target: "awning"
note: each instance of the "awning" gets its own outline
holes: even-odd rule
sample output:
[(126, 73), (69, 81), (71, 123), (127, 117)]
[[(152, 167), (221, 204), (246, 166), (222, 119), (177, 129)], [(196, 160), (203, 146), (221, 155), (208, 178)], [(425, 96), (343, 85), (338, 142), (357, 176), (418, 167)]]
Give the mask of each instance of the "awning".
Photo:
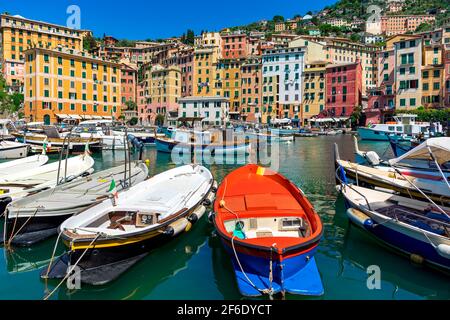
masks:
[(76, 120), (81, 120), (82, 119), (81, 116), (77, 115), (70, 115), (70, 118)]
[(450, 161), (450, 137), (442, 137), (440, 138), (431, 138), (427, 140), (412, 150), (408, 152), (402, 156), (398, 158), (389, 160), (390, 165), (394, 165), (402, 161), (408, 159), (422, 160), (433, 161), (430, 150), (438, 163), (440, 165)]
[(81, 117), (85, 120), (89, 120), (93, 119), (92, 116), (88, 115), (82, 115)]
[(101, 118), (108, 120), (112, 120), (112, 117), (110, 116), (104, 116)]
[(92, 116), (92, 119), (96, 120), (100, 120), (103, 118), (100, 116)]
[(307, 120), (310, 122), (315, 122), (319, 123), (332, 122), (346, 121), (350, 118), (348, 117), (343, 117), (339, 118), (311, 118)]
[(70, 119), (70, 116), (66, 114), (56, 114), (56, 118), (57, 117), (61, 119)]
[(285, 118), (283, 119), (273, 119), (271, 122), (274, 124), (289, 124), (291, 123), (291, 119)]

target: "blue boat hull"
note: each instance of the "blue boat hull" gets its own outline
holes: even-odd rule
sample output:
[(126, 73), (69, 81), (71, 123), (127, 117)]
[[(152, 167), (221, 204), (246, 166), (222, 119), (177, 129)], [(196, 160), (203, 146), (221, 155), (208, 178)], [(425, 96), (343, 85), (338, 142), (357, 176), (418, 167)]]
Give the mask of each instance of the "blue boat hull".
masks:
[(197, 146), (193, 147), (184, 145), (177, 143), (170, 142), (158, 139), (155, 139), (157, 151), (165, 153), (172, 153), (175, 149), (175, 153), (176, 152), (188, 153), (193, 151), (196, 153), (211, 153), (211, 155), (223, 154), (227, 154), (231, 155), (236, 153), (239, 154), (248, 154), (250, 146), (249, 144), (244, 144), (233, 146), (228, 146), (212, 147), (207, 145), (201, 146)]
[(413, 149), (413, 147), (405, 145), (403, 145), (397, 142), (390, 139), (389, 141), (395, 157), (399, 157), (405, 154), (411, 150)]
[(402, 134), (398, 134), (389, 132), (378, 131), (368, 128), (364, 128), (360, 127), (357, 131), (359, 136), (360, 136), (361, 140), (382, 141), (389, 141), (389, 137), (394, 138), (398, 141), (402, 141), (407, 140)]
[[(367, 223), (360, 225), (350, 219), (351, 222), (367, 231), (376, 238), (388, 246), (393, 248), (403, 254), (410, 256), (413, 254), (421, 256), (425, 262), (435, 266), (443, 270), (450, 271), (450, 259), (444, 257), (440, 255), (430, 242), (425, 242), (415, 238), (407, 234), (391, 228), (386, 224), (379, 224), (373, 219)], [(346, 201), (346, 208), (352, 208), (351, 204)]]
[[(319, 296), (323, 294), (324, 290), (320, 275), (314, 257), (314, 255), (317, 250), (317, 246), (306, 252), (287, 258), (282, 261), (282, 268), (279, 260), (274, 259), (272, 263), (273, 277), (272, 285), (269, 278), (270, 272), (270, 258), (242, 253), (236, 250), (242, 269), (240, 267), (233, 250), (226, 241), (222, 241), (227, 252), (231, 258), (239, 290), (243, 296), (254, 297), (263, 295), (263, 291), (271, 289), (273, 294), (284, 292), (300, 295)], [(251, 283), (247, 280), (247, 276), (250, 279)]]

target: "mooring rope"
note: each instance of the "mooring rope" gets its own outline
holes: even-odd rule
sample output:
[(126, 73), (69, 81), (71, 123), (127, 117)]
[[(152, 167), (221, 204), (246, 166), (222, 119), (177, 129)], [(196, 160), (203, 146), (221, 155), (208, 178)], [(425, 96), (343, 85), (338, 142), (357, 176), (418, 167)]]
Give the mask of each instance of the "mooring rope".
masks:
[(25, 222), (18, 230), (17, 232), (13, 233), (15, 230), (16, 223), (18, 219), (19, 214), (19, 210), (18, 209), (16, 217), (15, 219), (13, 231), (9, 240), (8, 241), (7, 246), (6, 246), (9, 251), (11, 244), (11, 243), (15, 237), (19, 234), (28, 223), (31, 219), (35, 217), (39, 209), (37, 207), (36, 210), (34, 212)]
[(80, 257), (72, 267), (67, 271), (66, 275), (61, 281), (43, 300), (48, 300), (67, 279), (74, 270), (75, 268), (79, 263), (90, 248), (98, 239), (102, 234), (103, 233), (98, 233), (97, 235), (88, 246), (84, 251)]

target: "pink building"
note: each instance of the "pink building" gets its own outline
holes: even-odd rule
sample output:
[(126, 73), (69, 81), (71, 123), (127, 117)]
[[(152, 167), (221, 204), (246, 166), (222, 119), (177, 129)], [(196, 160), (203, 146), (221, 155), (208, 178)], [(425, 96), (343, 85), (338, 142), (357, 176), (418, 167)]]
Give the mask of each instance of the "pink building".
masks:
[(353, 63), (336, 64), (328, 65), (326, 68), (326, 115), (333, 117), (347, 117), (351, 115), (354, 108), (362, 104), (362, 69), (360, 60), (358, 58), (357, 61)]
[(146, 88), (145, 81), (144, 81), (137, 83), (137, 107), (139, 122), (142, 124), (149, 124), (150, 122), (150, 110), (148, 107), (146, 93)]
[(378, 52), (376, 57), (377, 63), (376, 87), (368, 89), (368, 107), (363, 111), (366, 119), (366, 124), (371, 123), (373, 124), (378, 123), (384, 123), (387, 116), (391, 116), (395, 108), (395, 97), (394, 93), (395, 83), (395, 52), (393, 48), (394, 47)]
[(193, 83), (194, 49), (190, 48), (182, 51), (177, 55), (177, 60), (176, 64), (177, 64), (181, 71), (181, 97), (193, 96)]
[(229, 34), (221, 34), (222, 42), (222, 58), (227, 59), (234, 59), (245, 58), (247, 55), (247, 38), (246, 34), (234, 33)]

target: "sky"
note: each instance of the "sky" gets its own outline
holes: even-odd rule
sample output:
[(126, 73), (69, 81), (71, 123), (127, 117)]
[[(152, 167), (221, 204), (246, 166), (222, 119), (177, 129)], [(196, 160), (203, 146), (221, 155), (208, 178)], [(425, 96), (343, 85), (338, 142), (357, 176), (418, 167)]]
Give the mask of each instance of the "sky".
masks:
[(7, 12), (13, 15), (18, 14), (26, 18), (64, 25), (70, 15), (66, 13), (68, 6), (77, 5), (80, 9), (80, 20), (82, 29), (92, 30), (96, 36), (101, 37), (106, 33), (119, 39), (141, 40), (162, 38), (182, 35), (188, 28), (194, 30), (197, 35), (203, 30), (218, 31), (226, 27), (241, 25), (265, 19), (271, 19), (275, 15), (281, 15), (286, 18), (290, 18), (297, 14), (303, 15), (310, 11), (320, 10), (327, 5), (333, 4), (337, 0), (227, 0), (223, 1), (211, 0), (207, 1), (199, 0), (195, 1), (191, 0), (128, 0), (122, 1), (110, 0), (0, 0), (0, 13)]

